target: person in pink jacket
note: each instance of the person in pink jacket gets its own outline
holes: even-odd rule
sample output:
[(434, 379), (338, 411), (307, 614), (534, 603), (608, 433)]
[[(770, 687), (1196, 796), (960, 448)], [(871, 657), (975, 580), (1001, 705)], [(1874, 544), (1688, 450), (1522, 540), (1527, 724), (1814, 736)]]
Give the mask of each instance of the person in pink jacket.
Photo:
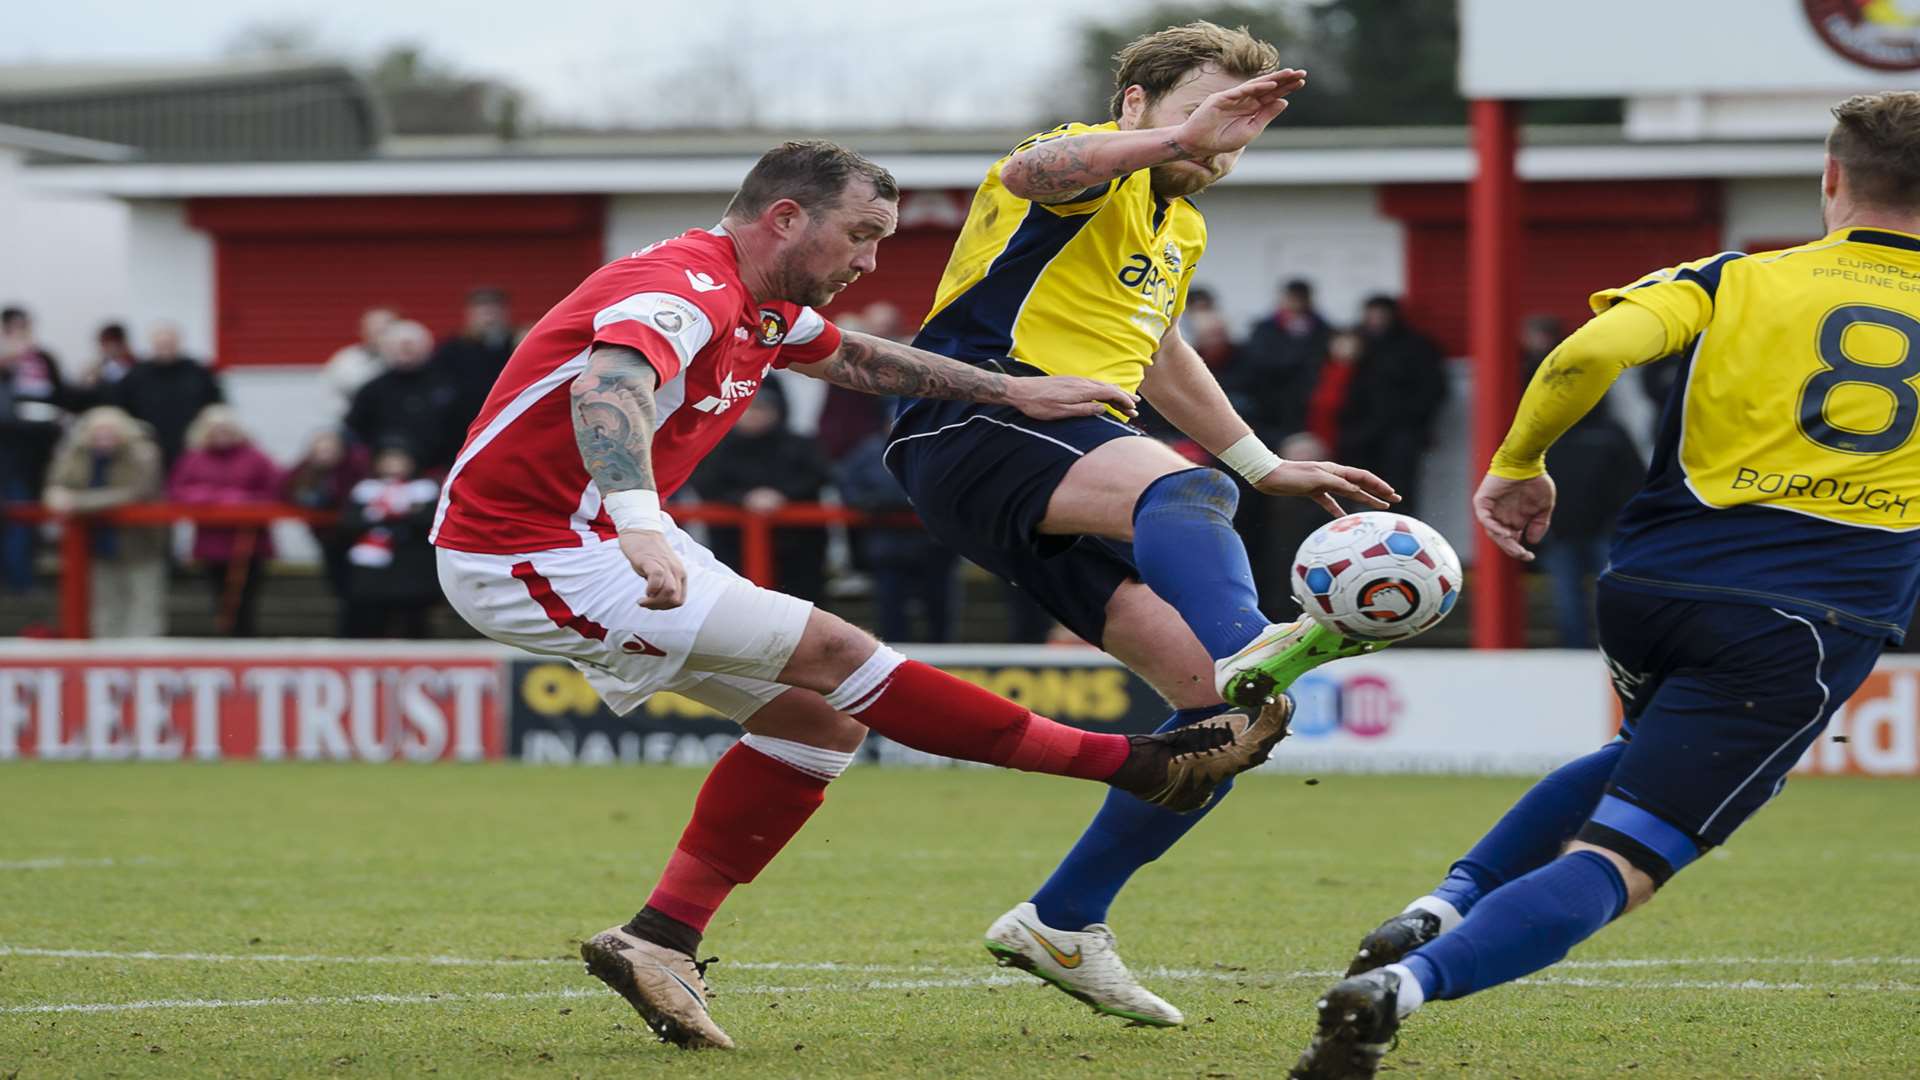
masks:
[[(172, 469), (168, 494), (174, 502), (205, 505), (228, 505), (278, 502), (282, 470), (253, 444), (230, 407), (218, 404), (202, 409), (187, 432), (185, 452)], [(191, 557), (201, 565), (211, 585), (219, 631), (232, 636), (253, 636), (262, 564), (272, 553), (271, 540), (264, 527), (213, 527), (196, 527)]]

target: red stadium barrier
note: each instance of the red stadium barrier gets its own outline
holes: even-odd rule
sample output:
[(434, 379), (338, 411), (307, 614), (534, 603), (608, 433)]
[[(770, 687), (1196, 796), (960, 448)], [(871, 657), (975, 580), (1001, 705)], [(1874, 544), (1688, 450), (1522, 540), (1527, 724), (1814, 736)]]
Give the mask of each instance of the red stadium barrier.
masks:
[[(58, 520), (62, 525), (60, 549), (60, 637), (89, 638), (91, 531), (98, 526), (152, 526), (184, 521), (198, 525), (222, 527), (265, 527), (278, 520), (300, 520), (311, 526), (333, 524), (339, 515), (283, 504), (216, 506), (170, 503), (140, 503), (92, 513), (58, 514), (39, 504), (16, 503), (0, 506), (0, 519), (32, 524)], [(770, 512), (754, 512), (732, 504), (673, 504), (667, 509), (677, 523), (740, 528), (742, 574), (760, 586), (776, 587), (772, 532), (779, 528), (872, 527), (922, 527), (912, 512), (871, 513), (823, 504), (792, 503)]]

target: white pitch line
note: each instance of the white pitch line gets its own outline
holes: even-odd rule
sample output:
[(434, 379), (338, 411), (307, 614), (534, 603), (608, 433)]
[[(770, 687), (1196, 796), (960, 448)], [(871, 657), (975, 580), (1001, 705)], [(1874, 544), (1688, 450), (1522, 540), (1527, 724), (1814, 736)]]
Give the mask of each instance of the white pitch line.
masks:
[[(0, 945), (0, 956), (198, 963), (281, 963), (403, 966), (504, 967), (574, 965), (582, 962), (572, 957), (524, 958), (488, 958), (435, 955), (423, 956), (288, 954), (237, 954), (200, 952), (118, 951)], [(1748, 956), (1631, 958), (1563, 961), (1555, 967), (1565, 970), (1600, 970), (1698, 966), (1787, 966), (1834, 967), (1920, 966), (1920, 956), (1818, 958), (1814, 957), (1752, 957)], [(720, 970), (851, 972), (863, 974), (910, 973), (939, 974), (954, 969), (925, 965), (851, 964), (832, 962), (738, 962), (722, 960)], [(1214, 973), (1172, 968), (1145, 969), (1166, 978), (1210, 977)]]
[[(194, 952), (118, 951), (0, 945), (0, 956), (198, 963), (276, 963), (408, 966), (499, 967), (578, 965), (583, 961), (570, 957), (540, 958), (475, 958), (451, 956), (350, 956), (311, 954), (235, 954)], [(950, 969), (921, 965), (848, 964), (833, 962), (722, 962), (727, 969), (742, 970), (847, 972), (854, 973), (936, 973)]]
[[(378, 993), (329, 997), (269, 997), (245, 999), (163, 999), (127, 1002), (75, 1003), (52, 1003), (0, 1006), (0, 1014), (99, 1013), (161, 1009), (210, 1009), (369, 1004), (446, 1004), (532, 1000), (551, 998), (608, 997), (608, 992), (600, 989), (572, 988), (525, 992), (388, 994)], [(719, 992), (729, 995), (783, 995), (992, 987), (1039, 984), (1030, 976), (998, 973), (940, 979), (875, 980), (857, 983), (777, 985), (724, 985)], [(1179, 971), (1158, 973), (1162, 978), (1232, 980), (1243, 978), (1244, 974)], [(1295, 972), (1288, 978), (1327, 977), (1333, 972)]]
[(1662, 990), (1688, 989), (1730, 991), (1762, 991), (1883, 992), (1920, 993), (1920, 984), (1894, 983), (1877, 984), (1873, 983), (1833, 984), (1747, 980), (1722, 981), (1718, 980), (1612, 980), (1544, 975), (1519, 980), (1518, 985), (1545, 987), (1570, 987), (1595, 989)]
[(231, 954), (187, 952), (119, 951), (24, 947), (0, 945), (0, 956), (207, 963), (241, 963), (364, 964), (427, 966), (518, 966), (581, 963), (577, 960), (557, 958), (498, 959), (441, 956), (332, 956), (313, 954)]
[[(375, 994), (237, 999), (161, 999), (126, 1002), (44, 1003), (0, 1007), (0, 1015), (64, 1013), (111, 1013), (169, 1009), (218, 1009), (360, 1005), (425, 1005), (511, 1002), (555, 999), (610, 998), (602, 989), (570, 988), (525, 992), (442, 993), (432, 994)], [(1920, 993), (1920, 984), (1860, 984), (1828, 985), (1766, 982), (1759, 980), (1723, 981), (1699, 980), (1630, 981), (1545, 977), (1522, 980), (1517, 986), (1620, 990), (1686, 989), (1728, 991), (1823, 991)], [(956, 989), (1039, 984), (1026, 975), (999, 974), (945, 979), (887, 980), (850, 984), (753, 985), (724, 987), (723, 993), (737, 995), (782, 995), (940, 989)], [(1295, 981), (1335, 977), (1334, 971), (1298, 971), (1282, 974), (1203, 972), (1160, 973), (1158, 977), (1232, 981), (1248, 977)]]
[(327, 997), (321, 996), (236, 999), (161, 999), (113, 1003), (55, 1003), (0, 1007), (0, 1014), (105, 1013), (168, 1009), (221, 1009), (287, 1006), (323, 1006), (365, 1004), (431, 1004), (473, 1002), (493, 1002), (605, 996), (606, 991), (586, 988), (514, 993), (368, 994)]
[(1920, 966), (1920, 957), (1890, 957), (1855, 957), (1833, 958), (1797, 957), (1725, 957), (1617, 959), (1562, 961), (1556, 967), (1566, 969), (1623, 969), (1677, 966), (1819, 966), (1842, 967), (1867, 966)]
[(0, 871), (19, 871), (121, 867), (133, 865), (150, 865), (159, 861), (148, 857), (136, 857), (131, 859), (44, 857), (22, 860), (0, 861)]

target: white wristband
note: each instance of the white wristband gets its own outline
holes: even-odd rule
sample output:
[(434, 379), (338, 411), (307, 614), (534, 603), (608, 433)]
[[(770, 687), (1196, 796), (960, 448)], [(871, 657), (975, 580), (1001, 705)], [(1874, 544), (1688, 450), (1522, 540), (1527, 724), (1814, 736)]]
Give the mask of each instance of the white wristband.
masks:
[(650, 490), (628, 490), (604, 497), (603, 504), (618, 532), (664, 532), (657, 493)]
[(1249, 433), (1219, 455), (1221, 462), (1245, 479), (1250, 484), (1256, 484), (1284, 460), (1273, 451), (1255, 434)]

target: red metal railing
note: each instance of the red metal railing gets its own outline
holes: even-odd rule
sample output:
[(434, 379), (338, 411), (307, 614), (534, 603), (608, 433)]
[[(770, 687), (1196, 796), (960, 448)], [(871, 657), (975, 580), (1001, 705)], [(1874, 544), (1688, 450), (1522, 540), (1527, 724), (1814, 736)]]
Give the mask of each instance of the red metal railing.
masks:
[[(218, 506), (144, 502), (91, 513), (58, 514), (39, 504), (15, 503), (0, 505), (0, 519), (26, 523), (61, 522), (59, 604), (60, 636), (68, 638), (89, 637), (90, 566), (93, 555), (92, 529), (102, 526), (165, 526), (181, 520), (211, 527), (264, 527), (278, 520), (296, 520), (319, 526), (333, 524), (339, 515), (282, 504)], [(732, 504), (674, 504), (667, 509), (677, 523), (740, 528), (742, 574), (762, 587), (776, 586), (772, 533), (779, 528), (872, 527), (923, 527), (912, 512), (871, 513), (821, 504), (792, 503), (770, 512), (754, 512)]]

